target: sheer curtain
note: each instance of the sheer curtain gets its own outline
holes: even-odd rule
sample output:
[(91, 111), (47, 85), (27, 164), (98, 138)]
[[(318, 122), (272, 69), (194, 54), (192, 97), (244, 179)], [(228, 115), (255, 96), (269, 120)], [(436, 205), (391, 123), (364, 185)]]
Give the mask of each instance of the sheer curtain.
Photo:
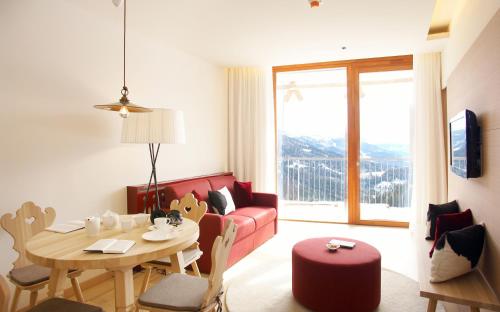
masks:
[(272, 190), (271, 184), (274, 179), (274, 173), (269, 162), (270, 155), (274, 155), (271, 139), (273, 131), (270, 125), (271, 116), (269, 107), (273, 108), (268, 99), (273, 86), (269, 80), (268, 70), (259, 68), (228, 68), (228, 89), (229, 149), (229, 168), (240, 181), (253, 181), (253, 190), (262, 191), (268, 191)]
[(425, 225), (428, 203), (441, 203), (447, 201), (447, 182), (445, 128), (441, 95), (441, 58), (440, 53), (427, 53), (414, 56), (415, 94), (416, 99), (412, 113), (412, 139), (414, 191), (413, 195), (414, 219), (411, 226), (415, 231)]

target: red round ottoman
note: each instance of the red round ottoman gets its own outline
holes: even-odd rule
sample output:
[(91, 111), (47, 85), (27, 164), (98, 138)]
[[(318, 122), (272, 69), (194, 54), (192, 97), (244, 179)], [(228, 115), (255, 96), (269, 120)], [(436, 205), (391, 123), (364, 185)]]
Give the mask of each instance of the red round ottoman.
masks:
[[(347, 238), (335, 238), (329, 237), (308, 239), (297, 243), (292, 249), (292, 285), (293, 295), (300, 304), (314, 311), (365, 312), (376, 310), (380, 302), (381, 292), (381, 256), (378, 250), (372, 246), (363, 242)], [(330, 252), (325, 245), (332, 239), (336, 239), (355, 242), (356, 246), (352, 249), (341, 248), (334, 252)]]

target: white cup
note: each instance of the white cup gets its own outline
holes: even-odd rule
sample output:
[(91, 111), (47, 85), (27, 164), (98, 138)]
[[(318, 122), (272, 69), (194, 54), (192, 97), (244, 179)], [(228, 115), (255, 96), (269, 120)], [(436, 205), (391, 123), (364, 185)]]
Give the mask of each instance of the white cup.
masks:
[(100, 218), (91, 216), (92, 217), (87, 217), (85, 220), (85, 224), (86, 232), (88, 236), (97, 236), (100, 230)]
[(123, 232), (129, 232), (133, 229), (134, 225), (134, 220), (130, 217), (120, 218), (121, 228)]
[(149, 214), (141, 213), (134, 215), (133, 218), (135, 222), (138, 227), (142, 227), (146, 225), (148, 220), (149, 220)]
[(161, 218), (155, 218), (154, 221), (156, 229), (167, 232), (171, 231), (173, 227), (168, 223), (170, 223), (170, 219), (163, 217), (159, 217)]
[(116, 217), (113, 215), (107, 215), (101, 217), (104, 228), (108, 229), (112, 229), (116, 227), (118, 225), (118, 221)]

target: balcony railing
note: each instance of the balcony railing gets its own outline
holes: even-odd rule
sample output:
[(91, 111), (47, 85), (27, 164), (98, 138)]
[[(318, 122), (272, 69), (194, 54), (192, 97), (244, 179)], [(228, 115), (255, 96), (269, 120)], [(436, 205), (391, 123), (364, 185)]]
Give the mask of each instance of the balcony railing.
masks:
[[(347, 193), (347, 158), (323, 158), (313, 157), (309, 158), (299, 157), (284, 157), (279, 160), (279, 176), (280, 198), (291, 201), (314, 202), (345, 202)], [(380, 158), (376, 159), (360, 159), (360, 200), (362, 204), (384, 204), (390, 207), (409, 207), (411, 202), (412, 183), (411, 174), (411, 161), (407, 158)]]

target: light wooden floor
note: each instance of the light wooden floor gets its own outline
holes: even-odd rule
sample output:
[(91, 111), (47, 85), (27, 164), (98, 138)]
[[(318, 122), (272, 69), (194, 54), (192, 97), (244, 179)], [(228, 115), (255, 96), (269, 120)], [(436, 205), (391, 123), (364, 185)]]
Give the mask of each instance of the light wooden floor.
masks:
[[(84, 290), (83, 291), (86, 303), (93, 305), (98, 306), (103, 308), (105, 312), (111, 312), (115, 310), (114, 302), (114, 298), (115, 294), (114, 289), (114, 284), (112, 278), (101, 283), (100, 284)], [(143, 272), (139, 272), (134, 274), (134, 288), (136, 299), (141, 285), (143, 280)], [(154, 284), (165, 275), (154, 272), (151, 277), (151, 281), (150, 286)], [(76, 300), (74, 297), (68, 299)]]

